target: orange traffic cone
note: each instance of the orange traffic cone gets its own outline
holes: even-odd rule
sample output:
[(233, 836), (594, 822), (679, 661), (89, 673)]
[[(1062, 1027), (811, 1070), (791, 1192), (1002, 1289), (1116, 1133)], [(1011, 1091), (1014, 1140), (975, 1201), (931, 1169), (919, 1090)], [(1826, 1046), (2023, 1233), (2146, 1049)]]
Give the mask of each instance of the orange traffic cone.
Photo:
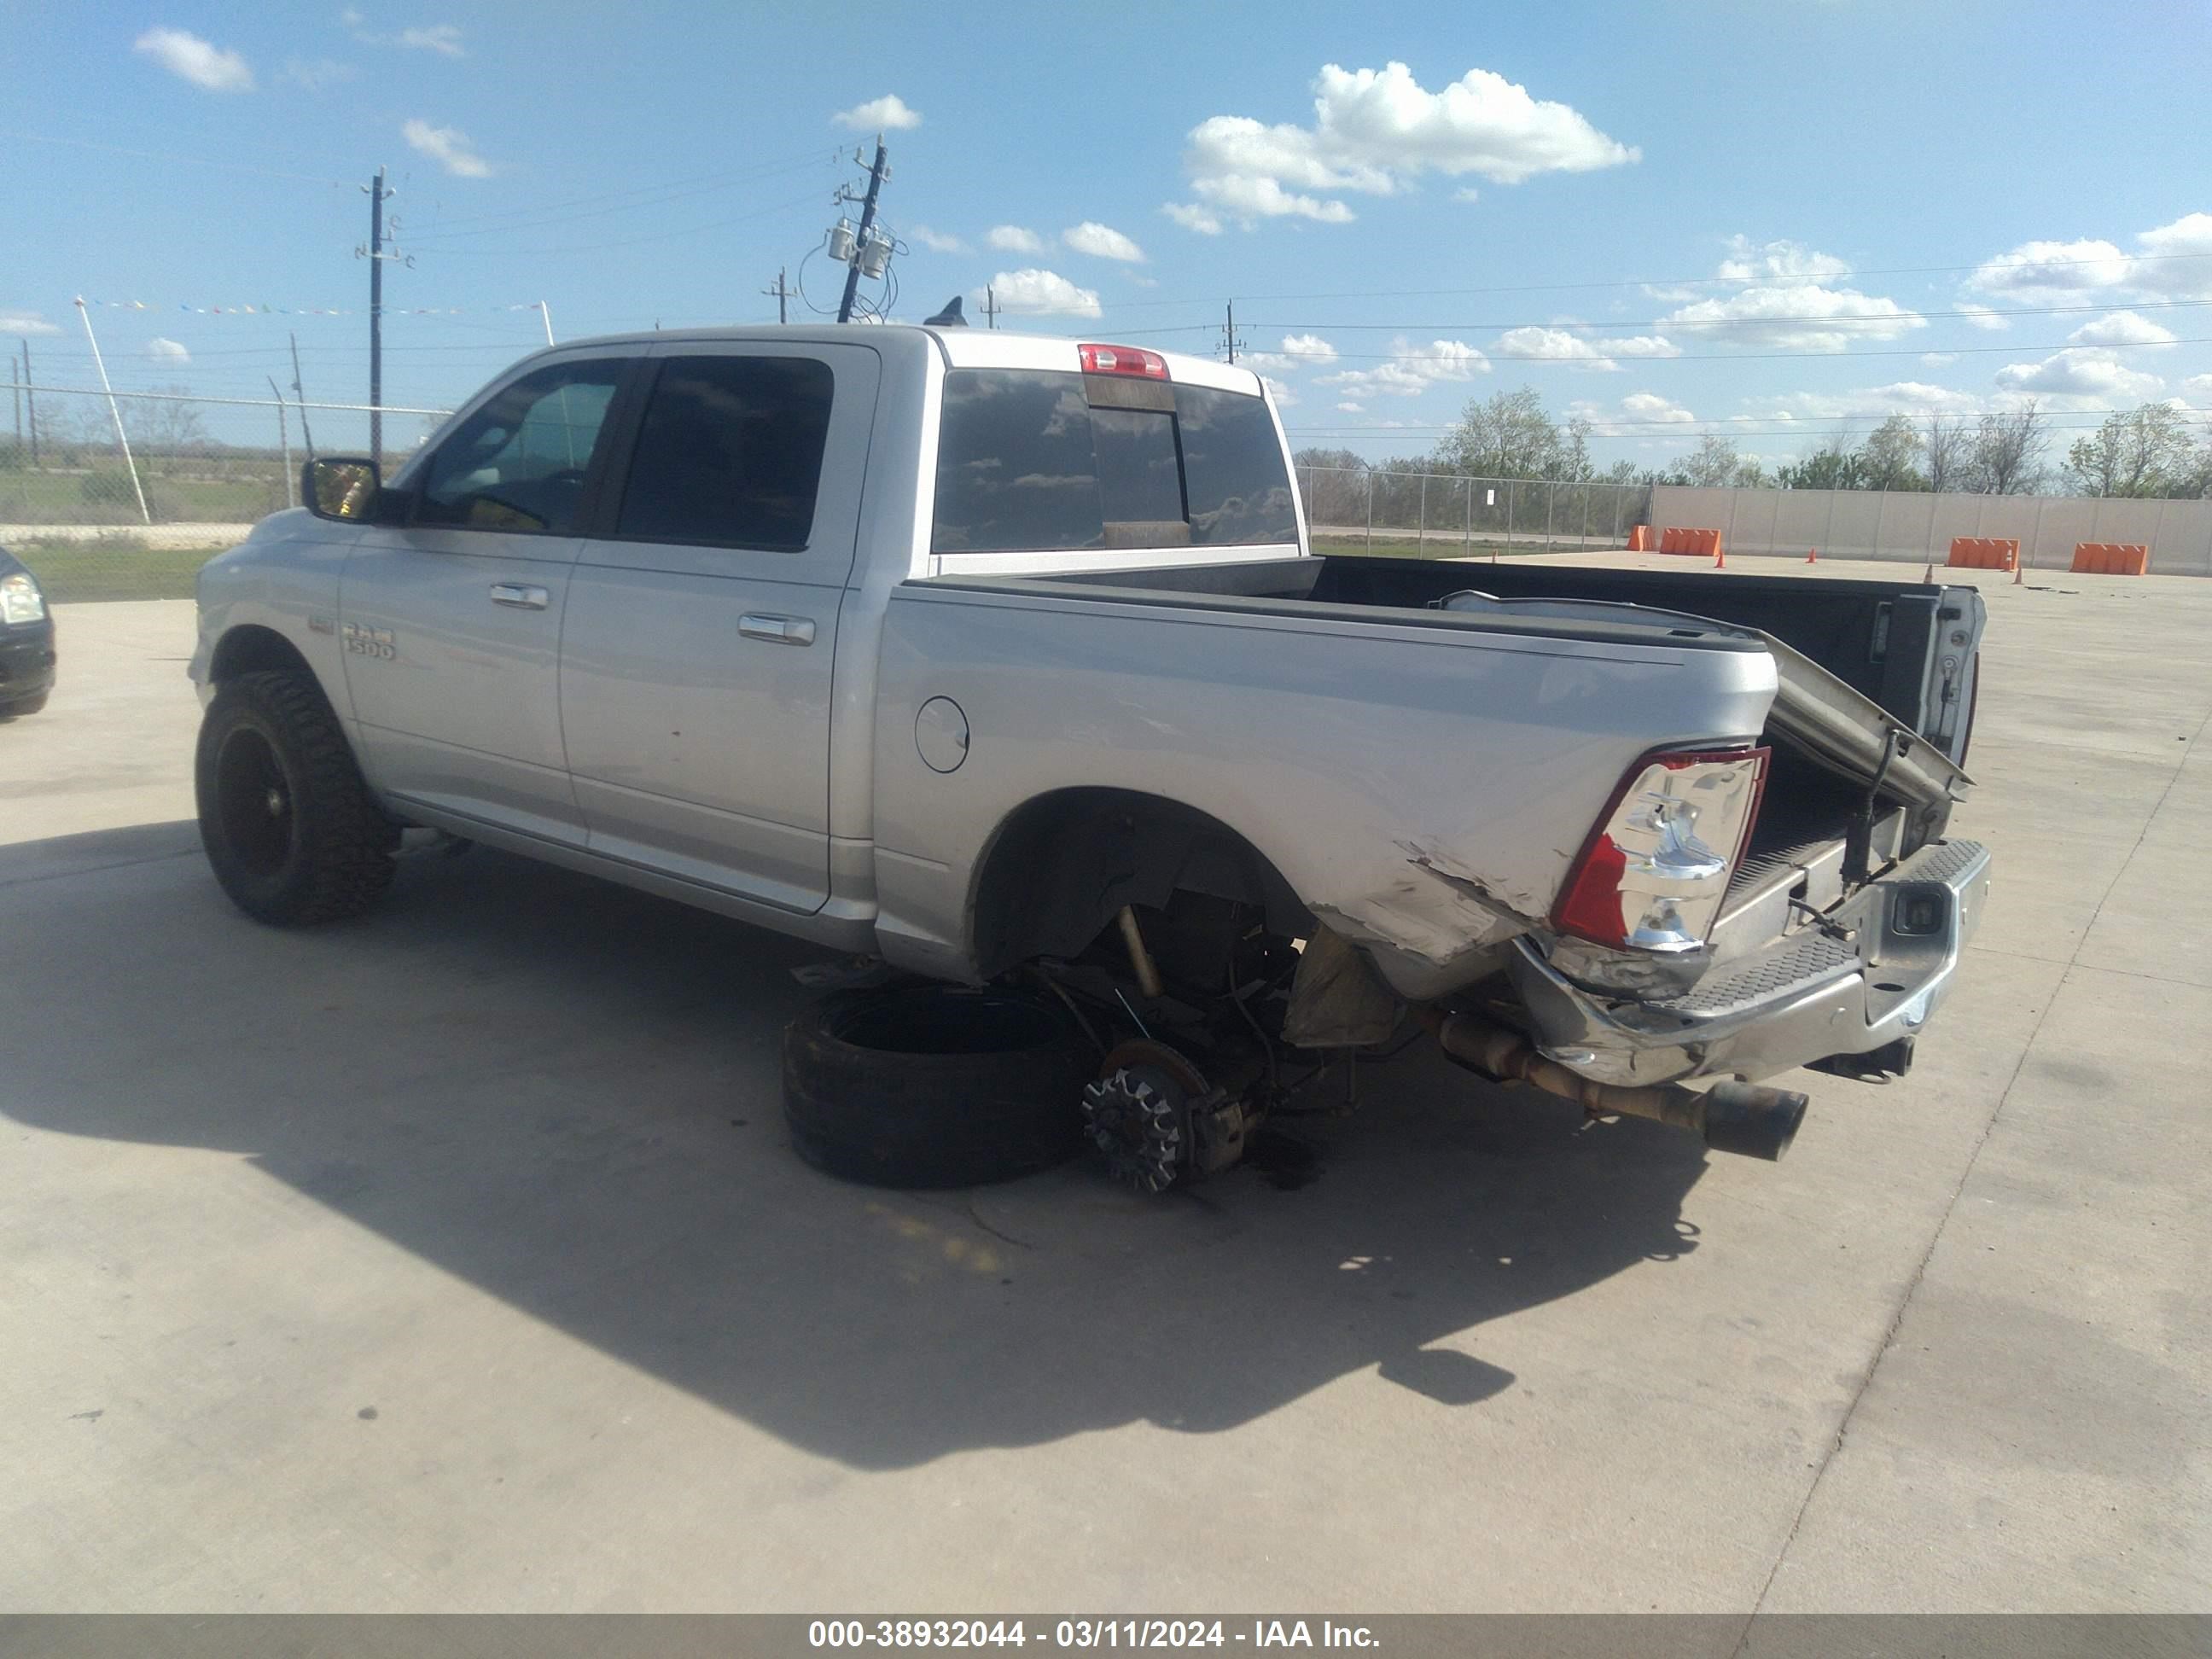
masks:
[(1817, 562), (1817, 548), (1809, 549), (1805, 562), (1810, 564)]

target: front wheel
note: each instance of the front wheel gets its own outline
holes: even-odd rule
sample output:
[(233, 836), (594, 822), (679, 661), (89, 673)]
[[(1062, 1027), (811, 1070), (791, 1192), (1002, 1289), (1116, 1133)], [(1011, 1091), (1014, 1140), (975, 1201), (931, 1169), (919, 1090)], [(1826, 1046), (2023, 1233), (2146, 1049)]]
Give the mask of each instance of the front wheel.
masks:
[(309, 925), (356, 915), (374, 902), (392, 880), (400, 830), (378, 807), (363, 781), (334, 714), (312, 677), (295, 672), (269, 671), (245, 674), (223, 683), (204, 717), (196, 754), (195, 779), (198, 821), (203, 843), (216, 877), (234, 903), (255, 919), (278, 925)]

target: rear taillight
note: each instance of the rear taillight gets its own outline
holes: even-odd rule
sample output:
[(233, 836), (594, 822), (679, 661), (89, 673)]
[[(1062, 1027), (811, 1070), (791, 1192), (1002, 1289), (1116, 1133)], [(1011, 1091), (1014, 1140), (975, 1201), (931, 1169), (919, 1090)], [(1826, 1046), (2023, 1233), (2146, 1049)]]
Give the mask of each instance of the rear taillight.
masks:
[(1170, 379), (1167, 364), (1160, 354), (1138, 348), (1105, 344), (1084, 343), (1078, 346), (1081, 370), (1086, 374), (1116, 374), (1163, 380)]
[(1700, 949), (1711, 930), (1756, 819), (1771, 750), (1759, 748), (1715, 751), (1668, 751), (1646, 757), (1627, 776), (1570, 872), (1552, 918), (1557, 930), (1612, 948), (1675, 954)]

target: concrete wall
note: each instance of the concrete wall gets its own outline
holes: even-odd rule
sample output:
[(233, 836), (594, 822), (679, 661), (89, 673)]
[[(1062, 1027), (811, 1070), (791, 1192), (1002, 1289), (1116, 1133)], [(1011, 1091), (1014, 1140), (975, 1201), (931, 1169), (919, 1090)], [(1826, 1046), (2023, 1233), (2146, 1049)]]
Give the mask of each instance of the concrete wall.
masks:
[(2142, 543), (2150, 547), (2149, 567), (2153, 574), (2212, 575), (2212, 500), (2144, 500), (2042, 496), (1680, 487), (1662, 485), (1652, 491), (1651, 521), (1657, 529), (1676, 526), (1721, 529), (1727, 551), (1799, 555), (1817, 548), (1822, 556), (1942, 562), (1954, 536), (2014, 538), (2021, 542), (2022, 563), (2029, 568), (2066, 570), (2077, 542)]

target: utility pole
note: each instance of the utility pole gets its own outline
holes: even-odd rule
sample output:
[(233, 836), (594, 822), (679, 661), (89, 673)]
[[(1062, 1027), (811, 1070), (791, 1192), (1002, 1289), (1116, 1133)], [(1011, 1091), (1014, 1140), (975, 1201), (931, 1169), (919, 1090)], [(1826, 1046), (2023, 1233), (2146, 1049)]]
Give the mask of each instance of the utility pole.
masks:
[(987, 284), (986, 297), (987, 327), (995, 329), (995, 319), (1000, 309), (995, 303), (994, 289)]
[(15, 446), (19, 451), (22, 446), (22, 412), (21, 384), (18, 365), (14, 355), (10, 354), (9, 363)]
[(887, 150), (880, 134), (877, 136), (874, 160), (869, 170), (869, 182), (863, 203), (862, 213), (855, 240), (856, 246), (848, 270), (836, 319), (841, 325), (849, 321), (854, 307), (862, 260), (866, 257), (873, 229), (880, 188), (888, 174)]
[(1228, 362), (1233, 365), (1237, 360), (1237, 350), (1242, 343), (1236, 333), (1233, 315), (1233, 300), (1225, 303), (1224, 345)]
[(295, 331), (289, 334), (294, 374), (291, 386), (299, 404), (299, 413), (303, 432), (303, 446), (309, 459), (313, 459), (314, 450), (303, 391)]
[(40, 429), (36, 415), (34, 386), (27, 337), (21, 337), (21, 342), (23, 369), (22, 375), (29, 429), (30, 462), (34, 470), (40, 466)]
[(761, 290), (762, 295), (775, 297), (778, 301), (779, 314), (778, 318), (779, 325), (787, 325), (787, 301), (790, 293), (786, 283), (786, 268), (780, 268), (775, 286)]
[(381, 465), (381, 357), (382, 264), (387, 260), (413, 263), (396, 247), (387, 253), (384, 247), (384, 203), (397, 193), (386, 187), (386, 169), (380, 166), (373, 183), (362, 188), (371, 198), (371, 235), (366, 248), (356, 248), (356, 257), (365, 257), (370, 261), (370, 294), (369, 322), (370, 349), (369, 420), (371, 458)]

